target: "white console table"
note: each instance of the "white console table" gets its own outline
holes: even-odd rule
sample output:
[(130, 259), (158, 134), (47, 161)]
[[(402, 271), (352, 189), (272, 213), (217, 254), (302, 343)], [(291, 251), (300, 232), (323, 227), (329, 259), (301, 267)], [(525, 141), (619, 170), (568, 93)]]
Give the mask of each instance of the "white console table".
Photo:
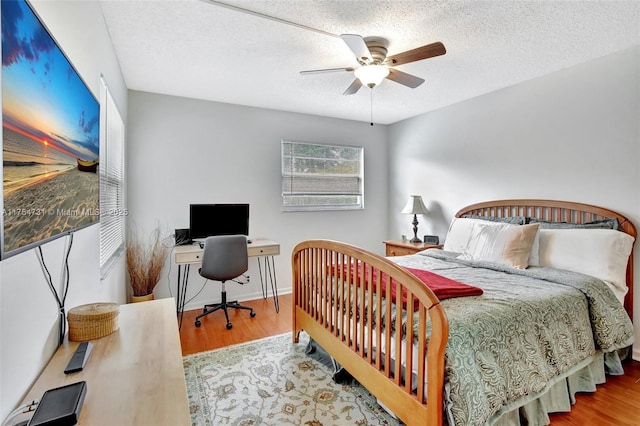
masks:
[[(274, 257), (280, 254), (280, 244), (270, 239), (254, 239), (248, 245), (248, 256), (257, 258), (258, 262), (262, 292), (265, 299), (268, 297), (268, 287), (271, 286), (272, 293), (276, 312), (279, 312), (279, 307)], [(188, 278), (191, 265), (197, 265), (201, 264), (203, 251), (199, 244), (188, 245), (176, 246), (174, 249), (174, 260), (178, 267), (177, 304), (177, 313), (178, 314), (180, 326), (182, 322), (182, 316), (186, 302), (186, 292), (188, 285)]]

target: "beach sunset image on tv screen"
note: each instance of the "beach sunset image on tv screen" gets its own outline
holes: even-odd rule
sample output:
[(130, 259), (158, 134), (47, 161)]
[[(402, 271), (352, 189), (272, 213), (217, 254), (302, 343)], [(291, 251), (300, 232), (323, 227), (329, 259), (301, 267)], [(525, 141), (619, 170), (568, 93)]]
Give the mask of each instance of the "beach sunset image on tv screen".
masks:
[(42, 23), (24, 0), (10, 1), (3, 0), (1, 4), (2, 26), (2, 115), (3, 167), (3, 256), (19, 252), (56, 237), (99, 221), (99, 185), (97, 169), (99, 154), (99, 104)]

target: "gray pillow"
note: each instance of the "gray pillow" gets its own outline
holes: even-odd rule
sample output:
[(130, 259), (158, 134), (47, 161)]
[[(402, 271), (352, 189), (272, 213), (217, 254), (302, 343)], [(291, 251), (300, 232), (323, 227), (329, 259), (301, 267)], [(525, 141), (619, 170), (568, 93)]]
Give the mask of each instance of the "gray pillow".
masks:
[(478, 219), (495, 222), (501, 222), (511, 224), (522, 225), (526, 224), (526, 217), (522, 216), (497, 217), (491, 216), (482, 216), (469, 214), (465, 214), (460, 217), (467, 218)]
[(541, 229), (607, 229), (620, 230), (619, 222), (617, 218), (597, 220), (580, 224), (569, 222), (549, 222), (530, 217), (528, 219), (528, 223), (539, 223)]

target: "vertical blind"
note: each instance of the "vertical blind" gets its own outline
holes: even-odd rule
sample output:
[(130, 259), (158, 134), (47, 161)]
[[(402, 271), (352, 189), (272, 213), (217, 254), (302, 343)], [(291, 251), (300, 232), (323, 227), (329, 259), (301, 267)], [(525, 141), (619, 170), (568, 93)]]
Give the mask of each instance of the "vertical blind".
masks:
[(119, 256), (124, 252), (126, 219), (127, 211), (125, 205), (124, 182), (124, 156), (125, 126), (122, 118), (104, 80), (101, 78), (101, 131), (99, 173), (100, 183), (100, 258), (101, 278), (105, 277)]
[(364, 153), (362, 147), (321, 144), (286, 140), (282, 140), (281, 148), (282, 160), (282, 207), (284, 211), (314, 210), (362, 209), (364, 205), (363, 188), (363, 163)]

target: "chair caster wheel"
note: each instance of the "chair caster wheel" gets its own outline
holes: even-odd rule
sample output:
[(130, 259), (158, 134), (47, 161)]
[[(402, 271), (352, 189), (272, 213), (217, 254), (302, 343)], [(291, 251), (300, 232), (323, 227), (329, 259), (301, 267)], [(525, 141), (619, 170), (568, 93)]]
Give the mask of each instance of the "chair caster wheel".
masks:
[(201, 325), (201, 321), (200, 320), (196, 320), (195, 323), (195, 325), (198, 329)]
[(256, 316), (256, 313), (253, 311), (250, 312), (250, 317), (252, 318)]
[(230, 322), (226, 324), (226, 329), (230, 330), (231, 328), (232, 330), (232, 322), (231, 324)]

